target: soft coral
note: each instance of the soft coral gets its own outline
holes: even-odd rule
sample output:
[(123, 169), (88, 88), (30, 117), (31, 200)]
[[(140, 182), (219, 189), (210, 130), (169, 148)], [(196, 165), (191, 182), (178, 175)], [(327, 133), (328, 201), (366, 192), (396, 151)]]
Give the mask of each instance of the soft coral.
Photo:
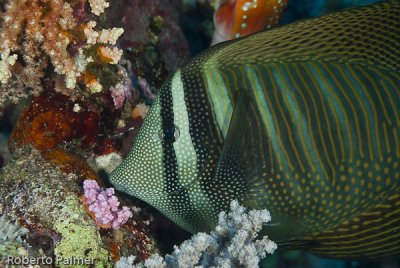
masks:
[(118, 208), (120, 204), (117, 197), (114, 194), (114, 188), (108, 188), (104, 190), (99, 186), (95, 180), (85, 180), (83, 185), (84, 187), (84, 202), (90, 212), (94, 213), (94, 218), (97, 224), (104, 228), (112, 228), (117, 230), (122, 225), (132, 216), (132, 212), (130, 211), (128, 207), (124, 206), (120, 209)]

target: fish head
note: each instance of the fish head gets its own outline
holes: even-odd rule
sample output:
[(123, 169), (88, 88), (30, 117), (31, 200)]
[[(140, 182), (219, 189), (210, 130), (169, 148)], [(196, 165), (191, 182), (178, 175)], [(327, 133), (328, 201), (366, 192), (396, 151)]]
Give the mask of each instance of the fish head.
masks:
[(162, 121), (160, 113), (160, 104), (159, 99), (156, 99), (148, 112), (134, 143), (129, 155), (122, 164), (117, 167), (110, 175), (110, 182), (119, 190), (141, 199), (145, 200), (147, 196), (152, 196), (157, 195), (163, 192), (163, 182), (158, 180), (162, 175), (162, 161), (163, 163), (162, 154), (163, 147), (159, 135), (160, 126)]
[[(194, 230), (194, 225), (201, 224), (208, 224), (209, 218), (199, 219), (199, 214), (195, 212), (194, 208), (196, 201), (194, 199), (202, 195), (201, 190), (195, 193), (190, 189), (199, 179), (199, 169), (204, 163), (203, 154), (198, 153), (193, 142), (193, 137), (201, 134), (201, 129), (190, 128), (187, 109), (185, 105), (184, 89), (179, 69), (171, 78), (164, 83), (155, 101), (151, 107), (143, 123), (129, 155), (110, 175), (110, 181), (117, 189), (142, 200), (156, 208), (176, 223), (190, 231)], [(211, 207), (205, 197), (201, 206)]]

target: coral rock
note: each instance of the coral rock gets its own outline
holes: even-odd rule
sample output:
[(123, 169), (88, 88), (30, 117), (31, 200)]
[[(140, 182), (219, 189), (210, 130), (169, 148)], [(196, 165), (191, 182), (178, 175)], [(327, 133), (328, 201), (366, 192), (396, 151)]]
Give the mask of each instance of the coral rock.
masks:
[[(88, 104), (80, 101), (75, 102), (71, 101), (65, 96), (61, 94), (52, 92), (48, 90), (41, 95), (33, 98), (32, 102), (21, 114), (12, 134), (10, 141), (11, 148), (21, 147), (24, 145), (30, 144), (41, 151), (52, 149), (63, 142), (67, 142), (75, 139), (79, 139), (83, 137), (82, 141), (82, 145), (87, 147), (96, 143), (96, 138), (99, 131), (99, 113)], [(79, 112), (75, 112), (74, 108), (78, 102), (81, 108)]]

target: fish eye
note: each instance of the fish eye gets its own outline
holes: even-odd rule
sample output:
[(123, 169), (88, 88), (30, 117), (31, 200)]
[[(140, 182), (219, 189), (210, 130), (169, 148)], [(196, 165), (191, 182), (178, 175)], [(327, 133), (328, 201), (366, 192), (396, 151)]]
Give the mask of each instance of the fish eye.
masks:
[(179, 138), (180, 137), (180, 133), (179, 128), (173, 125), (174, 126), (164, 128), (159, 130), (158, 136), (161, 141), (165, 143), (172, 143), (176, 142)]

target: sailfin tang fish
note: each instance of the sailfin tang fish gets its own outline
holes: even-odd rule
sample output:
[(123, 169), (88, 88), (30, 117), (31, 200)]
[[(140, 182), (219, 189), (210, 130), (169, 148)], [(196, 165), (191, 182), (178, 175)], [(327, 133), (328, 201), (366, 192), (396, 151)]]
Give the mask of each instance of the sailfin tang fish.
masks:
[(215, 30), (213, 36), (212, 45), (225, 41), (244, 36), (263, 30), (265, 28), (269, 29), (277, 24), (281, 18), (282, 13), (287, 4), (287, 0), (222, 0), (215, 12), (214, 19)]
[(344, 259), (373, 258), (400, 255), (400, 24), (400, 1), (388, 1), (356, 9), (350, 9), (259, 33), (214, 46), (176, 71), (163, 85), (143, 124), (130, 154), (109, 177), (116, 188), (149, 203), (189, 232), (208, 231), (215, 228), (219, 211), (228, 210), (231, 200), (236, 199), (249, 208), (270, 210), (273, 222), (262, 231), (283, 247), (299, 247), (321, 256)]

